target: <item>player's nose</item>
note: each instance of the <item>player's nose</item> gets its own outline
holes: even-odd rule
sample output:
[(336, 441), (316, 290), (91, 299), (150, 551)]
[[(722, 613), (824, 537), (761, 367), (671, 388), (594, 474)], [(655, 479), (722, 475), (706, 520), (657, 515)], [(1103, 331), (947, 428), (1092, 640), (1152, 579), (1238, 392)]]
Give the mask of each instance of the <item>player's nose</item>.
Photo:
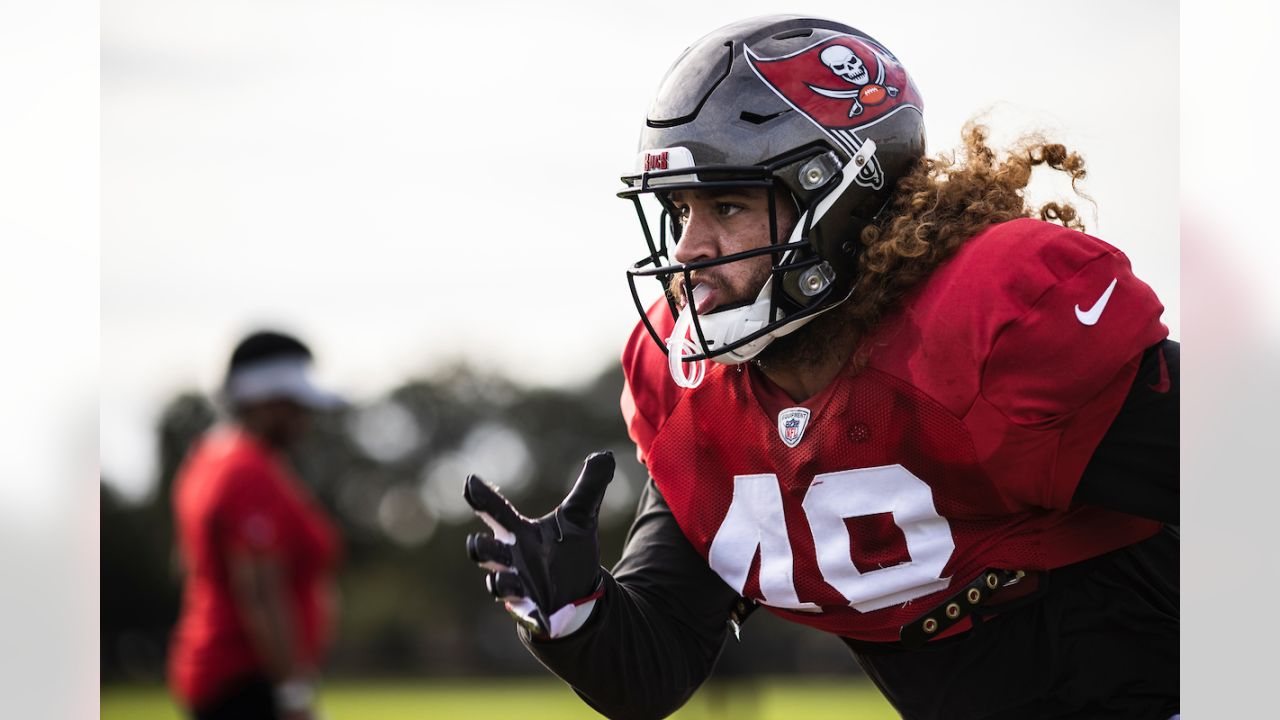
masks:
[(718, 253), (717, 237), (715, 230), (714, 223), (708, 221), (705, 215), (696, 211), (690, 211), (685, 222), (680, 239), (675, 248), (673, 259), (679, 263), (688, 263), (716, 257)]

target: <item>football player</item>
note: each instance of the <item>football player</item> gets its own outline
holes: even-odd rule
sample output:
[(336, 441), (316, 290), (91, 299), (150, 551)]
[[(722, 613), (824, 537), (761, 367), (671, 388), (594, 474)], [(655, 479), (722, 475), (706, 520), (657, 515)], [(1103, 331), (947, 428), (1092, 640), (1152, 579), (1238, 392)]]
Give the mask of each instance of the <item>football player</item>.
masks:
[[(711, 671), (724, 641), (756, 606), (840, 638), (893, 706), (906, 718), (1170, 718), (1178, 712), (1178, 344), (1168, 339), (1160, 302), (1118, 249), (1084, 233), (1071, 205), (1026, 206), (1023, 191), (1036, 165), (1082, 179), (1084, 162), (1061, 145), (1031, 138), (1005, 154), (991, 150), (982, 127), (969, 126), (958, 157), (925, 158), (921, 95), (897, 57), (872, 37), (844, 23), (777, 15), (719, 28), (689, 48), (667, 73), (642, 129), (639, 158), (620, 195), (636, 204), (649, 252), (629, 273), (641, 321), (624, 351), (623, 414), (650, 476), (620, 562), (610, 572), (600, 568), (595, 519), (614, 466), (609, 454), (592, 455), (562, 506), (541, 519), (525, 518), (479, 477), (467, 478), (464, 497), (493, 531), (468, 538), (469, 555), (488, 570), (487, 587), (516, 617), (526, 646), (598, 711), (612, 717), (664, 717), (685, 702)], [(645, 308), (635, 285), (649, 277), (663, 283), (664, 297)]]

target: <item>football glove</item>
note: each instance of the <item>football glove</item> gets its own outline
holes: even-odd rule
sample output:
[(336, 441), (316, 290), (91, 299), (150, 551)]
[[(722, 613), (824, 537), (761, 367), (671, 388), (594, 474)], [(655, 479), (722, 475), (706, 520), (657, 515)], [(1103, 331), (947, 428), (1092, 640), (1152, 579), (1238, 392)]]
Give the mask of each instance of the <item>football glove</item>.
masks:
[(599, 452), (588, 456), (573, 488), (554, 511), (536, 520), (522, 516), (498, 490), (473, 474), (465, 480), (464, 499), (494, 532), (470, 534), (467, 539), (468, 557), (487, 570), (486, 587), (496, 600), (502, 601), (515, 619), (539, 637), (554, 638), (569, 634), (584, 624), (603, 588), (597, 533), (599, 508), (616, 465), (610, 452)]

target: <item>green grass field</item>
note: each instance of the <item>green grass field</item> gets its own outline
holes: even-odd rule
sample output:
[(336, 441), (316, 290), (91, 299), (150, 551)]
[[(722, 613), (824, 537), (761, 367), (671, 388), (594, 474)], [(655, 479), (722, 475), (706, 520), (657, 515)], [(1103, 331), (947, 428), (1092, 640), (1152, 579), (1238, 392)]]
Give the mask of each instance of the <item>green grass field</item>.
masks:
[[(323, 720), (493, 720), (497, 718), (519, 718), (523, 720), (574, 720), (600, 717), (557, 680), (499, 679), (479, 680), (468, 679), (455, 681), (332, 683), (323, 686), (320, 703)], [(680, 720), (819, 720), (827, 718), (846, 720), (889, 720), (897, 717), (871, 684), (859, 678), (844, 680), (798, 681), (792, 677), (708, 684), (672, 718)], [(105, 686), (101, 693), (101, 720), (185, 720), (162, 686)]]

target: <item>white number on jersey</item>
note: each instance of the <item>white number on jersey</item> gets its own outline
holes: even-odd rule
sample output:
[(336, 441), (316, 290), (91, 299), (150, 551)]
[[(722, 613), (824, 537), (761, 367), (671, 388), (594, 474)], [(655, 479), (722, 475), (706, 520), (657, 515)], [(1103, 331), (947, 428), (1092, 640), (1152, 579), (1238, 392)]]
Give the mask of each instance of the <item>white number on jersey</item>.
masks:
[[(945, 588), (951, 579), (940, 576), (955, 547), (948, 522), (936, 512), (930, 487), (899, 464), (826, 473), (814, 477), (801, 504), (816, 548), (818, 569), (823, 580), (842, 594), (850, 606), (863, 613), (907, 602)], [(709, 550), (709, 565), (730, 585), (741, 594), (757, 549), (760, 555), (759, 583), (763, 602), (774, 607), (806, 611), (821, 611), (814, 603), (799, 601), (794, 580), (794, 559), (783, 512), (780, 484), (775, 474), (735, 475), (733, 500)], [(851, 539), (845, 519), (889, 512), (898, 528), (902, 531), (910, 559), (897, 565), (862, 572), (857, 569), (850, 554)]]

